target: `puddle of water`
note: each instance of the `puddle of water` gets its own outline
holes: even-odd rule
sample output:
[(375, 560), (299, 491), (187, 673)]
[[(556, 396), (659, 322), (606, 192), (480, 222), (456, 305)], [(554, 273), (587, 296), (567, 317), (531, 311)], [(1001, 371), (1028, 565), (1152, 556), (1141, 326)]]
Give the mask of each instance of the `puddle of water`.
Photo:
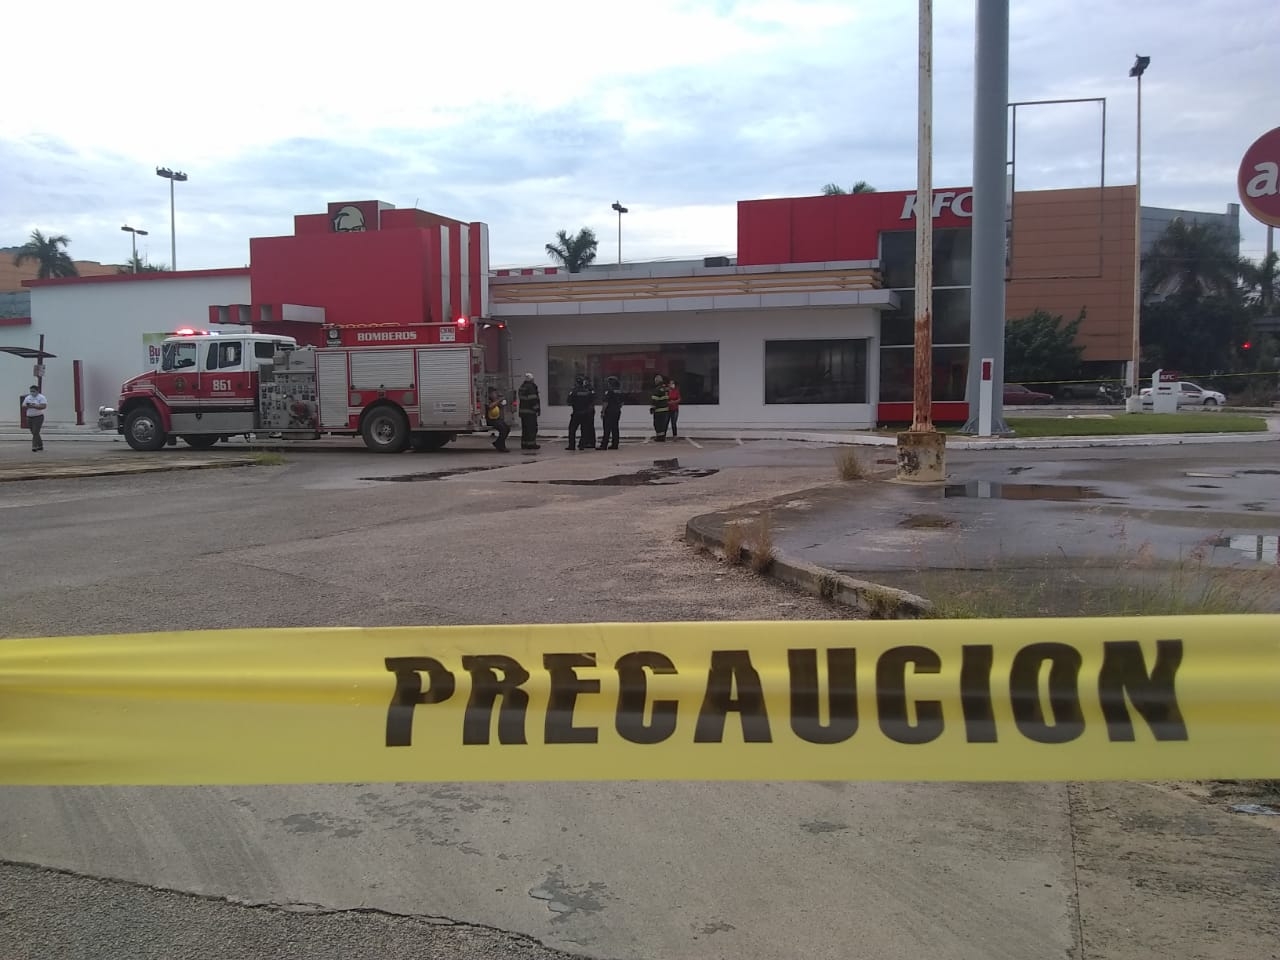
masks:
[(1213, 541), (1214, 546), (1236, 551), (1255, 561), (1273, 563), (1280, 566), (1280, 536), (1263, 534), (1245, 534), (1220, 537)]
[(1098, 498), (1102, 496), (1095, 488), (1078, 485), (1028, 484), (975, 481), (964, 484), (950, 484), (943, 487), (944, 498), (963, 498), (1052, 501), (1075, 501)]
[(1237, 471), (1237, 473), (1241, 475), (1280, 475), (1280, 469), (1248, 469)]
[(375, 477), (363, 477), (358, 479), (366, 481), (402, 482), (416, 482), (440, 480), (451, 477), (490, 470), (499, 469), (517, 464), (504, 463), (491, 465), (461, 468), (433, 472), (415, 473)]
[(680, 468), (678, 459), (653, 461), (653, 468), (646, 468), (632, 473), (612, 475), (600, 478), (584, 479), (515, 480), (509, 482), (560, 485), (597, 486), (619, 486), (670, 485), (692, 479), (697, 479), (711, 476), (719, 472), (718, 468)]
[(1007, 472), (1011, 475), (1018, 475), (1033, 468), (1029, 466), (1015, 466), (1008, 468)]
[(1201, 489), (1221, 489), (1220, 485), (1210, 484), (1192, 484), (1191, 487)]

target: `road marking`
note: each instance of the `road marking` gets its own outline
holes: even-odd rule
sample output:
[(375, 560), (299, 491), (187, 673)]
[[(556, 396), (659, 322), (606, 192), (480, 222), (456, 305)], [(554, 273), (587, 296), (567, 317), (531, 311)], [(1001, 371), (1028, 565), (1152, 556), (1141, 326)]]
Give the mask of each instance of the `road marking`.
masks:
[(702, 449), (702, 445), (693, 440), (692, 438), (686, 437), (686, 441), (688, 442), (694, 447), (698, 449)]
[(737, 445), (741, 446), (744, 445), (744, 441), (739, 437), (740, 438), (735, 438), (736, 440)]

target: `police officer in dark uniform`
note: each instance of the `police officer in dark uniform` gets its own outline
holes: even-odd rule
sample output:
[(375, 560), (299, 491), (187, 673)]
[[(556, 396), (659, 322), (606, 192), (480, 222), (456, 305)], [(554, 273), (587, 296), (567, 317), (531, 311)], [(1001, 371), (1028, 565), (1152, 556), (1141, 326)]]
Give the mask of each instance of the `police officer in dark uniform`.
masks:
[(526, 373), (523, 381), (517, 391), (518, 408), (521, 424), (521, 450), (538, 450), (541, 446), (537, 443), (538, 427), (538, 420), (541, 410), (539, 389), (532, 373)]
[(620, 437), (619, 432), (619, 424), (624, 398), (618, 377), (612, 375), (606, 379), (606, 387), (604, 393), (602, 413), (602, 435), (598, 450), (618, 449)]
[(594, 429), (595, 395), (593, 389), (588, 385), (585, 377), (580, 375), (575, 378), (575, 386), (568, 396), (571, 412), (567, 450), (575, 450), (575, 436), (580, 436), (576, 450), (594, 449), (595, 442)]

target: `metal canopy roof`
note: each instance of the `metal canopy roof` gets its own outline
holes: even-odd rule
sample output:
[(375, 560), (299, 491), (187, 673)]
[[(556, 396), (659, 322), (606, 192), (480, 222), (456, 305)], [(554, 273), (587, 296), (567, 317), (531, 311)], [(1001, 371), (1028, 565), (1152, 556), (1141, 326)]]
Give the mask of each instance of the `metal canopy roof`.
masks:
[(55, 355), (46, 351), (25, 347), (8, 347), (0, 346), (0, 352), (8, 353), (26, 359), (34, 359), (55, 358)]

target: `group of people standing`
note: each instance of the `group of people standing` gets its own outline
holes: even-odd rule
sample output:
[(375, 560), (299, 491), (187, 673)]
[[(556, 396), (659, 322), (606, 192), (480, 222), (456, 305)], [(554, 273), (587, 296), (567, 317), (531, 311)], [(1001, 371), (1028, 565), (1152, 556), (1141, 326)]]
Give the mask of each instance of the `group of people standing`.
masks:
[[(615, 376), (607, 377), (602, 400), (600, 441), (596, 443), (595, 414), (597, 399), (595, 391), (584, 375), (578, 375), (567, 399), (571, 410), (567, 450), (618, 449), (620, 440), (619, 425), (625, 398), (619, 378)], [(650, 412), (653, 417), (655, 441), (664, 442), (669, 428), (673, 438), (678, 436), (677, 427), (681, 396), (676, 382), (661, 375), (655, 375), (650, 396)], [(521, 421), (521, 450), (538, 450), (538, 421), (541, 411), (539, 389), (532, 373), (526, 373), (517, 393), (518, 410)], [(496, 390), (490, 390), (487, 418), (489, 425), (499, 433), (493, 446), (505, 453), (505, 440), (509, 430), (505, 422), (502, 402)]]

